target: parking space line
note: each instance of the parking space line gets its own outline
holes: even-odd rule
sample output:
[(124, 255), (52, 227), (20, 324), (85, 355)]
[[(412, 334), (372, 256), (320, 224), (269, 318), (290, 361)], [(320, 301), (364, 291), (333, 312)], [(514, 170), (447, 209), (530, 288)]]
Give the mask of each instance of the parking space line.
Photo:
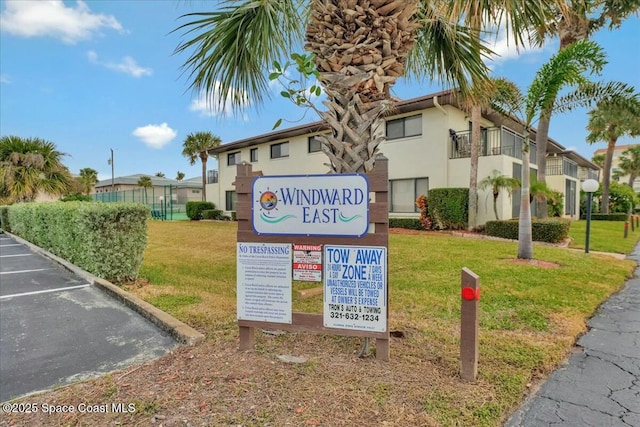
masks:
[(24, 270), (14, 271), (0, 272), (0, 275), (11, 274), (27, 273), (32, 272), (43, 271), (48, 270), (52, 270), (49, 268), (44, 268), (40, 269)]
[(0, 245), (0, 248), (5, 247), (9, 247), (22, 246), (22, 244), (3, 244), (5, 245)]
[(17, 257), (27, 256), (31, 256), (34, 254), (30, 253), (26, 253), (28, 254), (22, 254), (4, 255), (0, 255), (0, 258)]
[(3, 299), (11, 298), (20, 296), (24, 296), (40, 294), (47, 293), (62, 291), (76, 289), (84, 288), (92, 284), (85, 284), (81, 285), (59, 288), (46, 290), (27, 292), (18, 294), (14, 294), (2, 296), (0, 296), (0, 300)]

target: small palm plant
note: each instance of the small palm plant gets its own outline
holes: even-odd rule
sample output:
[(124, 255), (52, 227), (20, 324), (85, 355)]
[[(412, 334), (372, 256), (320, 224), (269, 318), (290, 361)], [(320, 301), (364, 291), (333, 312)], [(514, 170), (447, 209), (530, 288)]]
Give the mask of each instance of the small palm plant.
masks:
[(496, 220), (500, 220), (497, 207), (497, 200), (500, 194), (504, 190), (506, 190), (510, 197), (513, 190), (520, 187), (520, 180), (506, 176), (501, 173), (497, 170), (493, 170), (490, 176), (483, 179), (479, 184), (479, 188), (482, 190), (491, 189), (493, 197), (493, 207)]

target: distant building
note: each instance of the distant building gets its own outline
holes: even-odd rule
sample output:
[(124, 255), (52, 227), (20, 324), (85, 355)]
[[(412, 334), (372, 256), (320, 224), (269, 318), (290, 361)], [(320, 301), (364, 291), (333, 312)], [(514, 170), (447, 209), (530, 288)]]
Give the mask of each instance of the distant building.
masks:
[[(611, 172), (611, 179), (613, 179), (615, 175), (620, 183), (628, 183), (630, 177), (628, 175), (618, 176), (621, 172), (619, 166), (620, 158), (623, 152), (628, 149), (638, 146), (639, 144), (630, 144), (626, 145), (615, 146), (613, 154)], [(640, 177), (635, 179), (632, 186), (635, 192), (640, 193)], [(594, 157), (601, 154), (606, 155), (607, 148), (602, 148), (604, 149), (599, 149), (594, 152)]]

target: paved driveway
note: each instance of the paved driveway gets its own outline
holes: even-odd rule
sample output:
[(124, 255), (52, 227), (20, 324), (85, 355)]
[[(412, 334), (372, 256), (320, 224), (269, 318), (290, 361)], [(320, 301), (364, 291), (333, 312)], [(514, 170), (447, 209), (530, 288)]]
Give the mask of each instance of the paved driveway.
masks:
[(174, 339), (138, 314), (95, 287), (7, 236), (0, 233), (0, 401), (5, 401), (29, 393), (93, 377), (161, 356), (177, 345)]

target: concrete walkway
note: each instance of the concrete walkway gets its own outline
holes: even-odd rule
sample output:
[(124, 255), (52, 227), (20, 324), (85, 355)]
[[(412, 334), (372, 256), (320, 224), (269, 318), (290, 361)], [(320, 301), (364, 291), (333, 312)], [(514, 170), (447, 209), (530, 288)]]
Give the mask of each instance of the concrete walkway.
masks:
[[(551, 375), (536, 393), (526, 401), (506, 423), (504, 427), (569, 426), (587, 426), (602, 427), (609, 426), (640, 427), (640, 276), (640, 267), (637, 267), (633, 278), (627, 281), (623, 289), (603, 304), (588, 322), (590, 331), (578, 340), (576, 350), (566, 363)], [(640, 264), (640, 243), (629, 257)]]

